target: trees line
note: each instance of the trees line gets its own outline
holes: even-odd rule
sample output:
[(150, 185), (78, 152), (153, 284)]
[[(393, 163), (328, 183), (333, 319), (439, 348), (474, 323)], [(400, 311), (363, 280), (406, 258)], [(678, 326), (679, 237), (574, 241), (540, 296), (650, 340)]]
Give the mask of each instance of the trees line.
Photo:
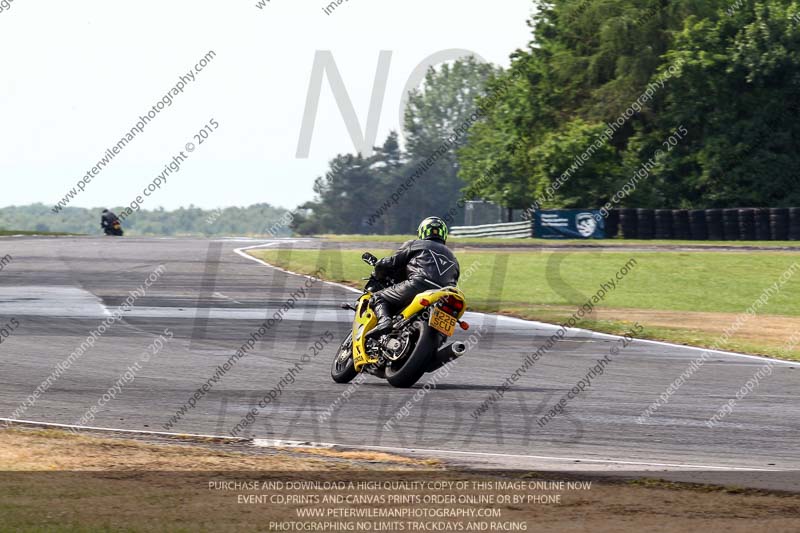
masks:
[[(411, 92), (403, 126), (406, 142), (401, 148), (396, 132), (368, 159), (358, 154), (338, 154), (331, 162), (331, 169), (315, 183), (315, 199), (299, 207), (292, 227), (301, 233), (403, 233), (413, 230), (418, 219), (431, 214), (452, 215), (452, 206), (471, 198), (485, 198), (509, 209), (595, 207), (608, 204), (625, 183), (655, 154), (648, 176), (616, 207), (686, 209), (750, 207), (787, 207), (800, 205), (800, 154), (797, 144), (800, 132), (800, 2), (784, 0), (741, 0), (732, 11), (729, 1), (659, 0), (536, 0), (529, 47), (512, 52), (510, 68), (503, 70), (466, 58), (430, 70), (421, 88)], [(477, 110), (480, 116), (427, 170), (398, 196), (402, 184)], [(673, 144), (676, 131), (683, 132)]]
[[(212, 210), (206, 210), (193, 206), (168, 211), (161, 208), (154, 210), (138, 210), (124, 221), (124, 229), (127, 235), (252, 235), (287, 236), (291, 234), (285, 209), (271, 206), (265, 202), (245, 207), (234, 207)], [(49, 207), (40, 203), (31, 205), (0, 208), (0, 229), (48, 232), (52, 231), (85, 234), (101, 234), (100, 223), (101, 208), (66, 207), (55, 216)], [(123, 208), (116, 207), (110, 209), (119, 215)]]

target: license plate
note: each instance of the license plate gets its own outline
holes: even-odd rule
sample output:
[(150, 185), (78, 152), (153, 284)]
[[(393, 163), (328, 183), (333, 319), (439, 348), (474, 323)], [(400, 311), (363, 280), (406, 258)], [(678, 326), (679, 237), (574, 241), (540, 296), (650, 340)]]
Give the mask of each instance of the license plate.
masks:
[(433, 307), (429, 321), (429, 325), (438, 331), (448, 336), (452, 336), (455, 332), (455, 328), (457, 322), (456, 318), (446, 313), (440, 309)]

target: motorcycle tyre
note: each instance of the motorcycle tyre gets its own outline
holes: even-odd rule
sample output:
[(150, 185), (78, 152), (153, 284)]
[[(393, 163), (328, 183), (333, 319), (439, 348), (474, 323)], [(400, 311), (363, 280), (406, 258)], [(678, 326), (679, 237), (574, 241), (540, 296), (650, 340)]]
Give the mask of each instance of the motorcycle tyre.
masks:
[[(349, 382), (356, 377), (357, 373), (355, 369), (352, 354), (352, 342), (351, 344), (352, 333), (350, 333), (342, 342), (334, 357), (331, 368), (331, 376), (334, 382), (344, 384)], [(350, 354), (347, 361), (344, 365), (337, 364), (342, 350), (350, 342)]]
[(433, 329), (428, 324), (423, 324), (421, 333), (411, 354), (406, 358), (405, 362), (400, 368), (396, 370), (387, 365), (385, 372), (387, 381), (393, 386), (397, 388), (408, 388), (414, 385), (425, 373), (431, 359), (435, 355), (436, 351), (441, 343), (441, 334)]

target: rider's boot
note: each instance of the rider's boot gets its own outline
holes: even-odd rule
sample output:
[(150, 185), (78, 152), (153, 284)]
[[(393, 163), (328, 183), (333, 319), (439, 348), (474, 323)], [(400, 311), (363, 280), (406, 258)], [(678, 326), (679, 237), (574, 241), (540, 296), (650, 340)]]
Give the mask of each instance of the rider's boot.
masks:
[(383, 333), (392, 327), (392, 318), (388, 304), (382, 301), (373, 302), (373, 308), (376, 314), (378, 320), (377, 325), (373, 328), (372, 333)]

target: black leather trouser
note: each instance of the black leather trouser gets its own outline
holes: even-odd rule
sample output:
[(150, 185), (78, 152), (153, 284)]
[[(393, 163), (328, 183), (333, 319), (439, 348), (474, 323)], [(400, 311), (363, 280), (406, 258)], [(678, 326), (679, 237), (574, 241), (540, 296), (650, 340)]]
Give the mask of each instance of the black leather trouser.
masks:
[(414, 297), (421, 292), (431, 289), (431, 285), (420, 279), (413, 279), (413, 278), (376, 292), (373, 296), (373, 304), (380, 319), (383, 311), (390, 315), (395, 313), (410, 304)]

